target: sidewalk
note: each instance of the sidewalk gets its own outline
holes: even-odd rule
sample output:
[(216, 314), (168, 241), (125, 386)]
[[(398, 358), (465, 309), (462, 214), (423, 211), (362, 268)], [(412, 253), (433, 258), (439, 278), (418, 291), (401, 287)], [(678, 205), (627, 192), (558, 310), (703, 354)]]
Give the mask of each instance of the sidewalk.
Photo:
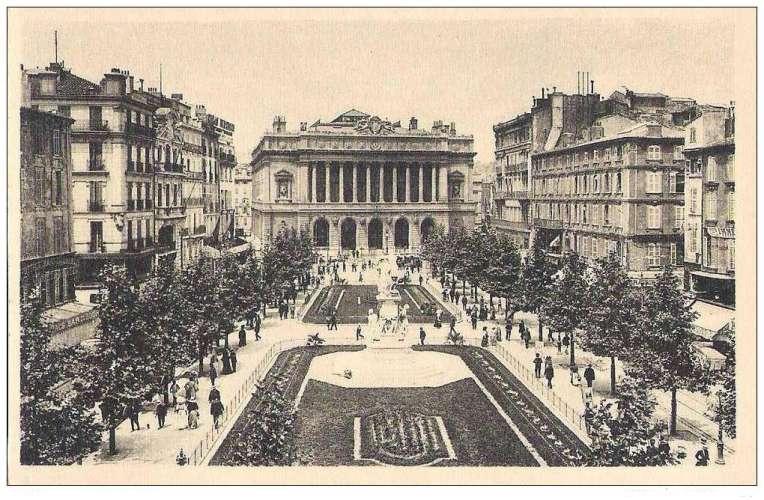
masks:
[[(555, 377), (553, 381), (553, 393), (568, 405), (577, 410), (579, 415), (583, 415), (584, 405), (582, 388), (571, 385), (567, 363), (563, 368), (558, 361), (567, 357), (564, 350), (562, 355), (558, 354), (556, 345), (552, 345), (536, 348), (534, 343), (538, 338), (538, 320), (535, 314), (519, 312), (514, 315), (514, 324), (510, 341), (501, 343), (511, 355), (521, 361), (526, 361), (528, 370), (533, 370), (532, 359), (538, 351), (542, 357), (549, 355), (555, 360)], [(715, 458), (715, 445), (718, 433), (718, 426), (708, 413), (708, 398), (701, 394), (684, 391), (679, 391), (677, 397), (678, 403), (677, 436), (671, 438), (670, 443), (674, 449), (679, 445), (684, 446), (691, 456), (699, 447), (700, 437), (708, 439), (710, 453)], [(654, 417), (668, 423), (671, 405), (670, 393), (663, 391), (652, 391), (658, 403)], [(532, 335), (532, 345), (526, 350), (519, 338), (518, 324), (521, 319), (531, 329)], [(582, 376), (583, 366), (589, 360), (600, 360), (604, 359), (582, 350), (576, 346), (575, 358)], [(736, 440), (724, 435), (725, 455), (734, 455)], [(600, 384), (595, 381), (594, 402), (598, 403), (601, 399), (610, 397), (609, 390), (599, 390)], [(505, 334), (503, 317), (493, 321), (479, 321), (477, 331), (481, 331), (483, 326), (499, 325)], [(482, 296), (487, 303), (490, 296), (478, 288), (478, 300)], [(545, 330), (544, 334), (545, 340), (547, 335)]]

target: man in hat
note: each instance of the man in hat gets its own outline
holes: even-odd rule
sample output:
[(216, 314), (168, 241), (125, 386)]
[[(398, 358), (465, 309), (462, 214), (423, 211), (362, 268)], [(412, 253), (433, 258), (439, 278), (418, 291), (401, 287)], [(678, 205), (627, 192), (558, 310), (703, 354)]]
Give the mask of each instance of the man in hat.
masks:
[(586, 380), (588, 389), (593, 387), (593, 382), (595, 379), (595, 373), (594, 371), (591, 363), (589, 363), (584, 371), (584, 379)]
[(707, 441), (705, 438), (701, 438), (701, 444), (702, 448), (696, 452), (695, 456), (696, 462), (695, 466), (708, 466), (710, 458), (708, 449), (707, 445)]

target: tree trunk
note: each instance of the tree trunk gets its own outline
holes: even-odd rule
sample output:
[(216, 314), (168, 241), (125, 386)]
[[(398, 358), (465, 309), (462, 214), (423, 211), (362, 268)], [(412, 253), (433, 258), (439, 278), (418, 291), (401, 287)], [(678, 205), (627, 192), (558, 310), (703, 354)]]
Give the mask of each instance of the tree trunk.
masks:
[(228, 332), (224, 333), (224, 346), (225, 348), (229, 348), (229, 343)]
[(611, 356), (611, 374), (610, 372), (611, 380), (611, 395), (616, 395), (617, 392), (616, 387), (616, 369), (615, 356)]
[(200, 339), (199, 343), (198, 354), (198, 376), (201, 377), (203, 373), (204, 365), (204, 350), (203, 352), (204, 345), (202, 340)]
[(114, 455), (116, 452), (116, 426), (112, 425), (109, 429), (109, 455)]
[(677, 390), (675, 387), (671, 389), (671, 406), (670, 425), (669, 430), (671, 436), (676, 435), (677, 431)]
[(540, 340), (543, 344), (543, 322), (540, 317), (539, 315), (538, 317), (538, 326), (539, 342)]
[(574, 332), (570, 332), (570, 365), (571, 367), (575, 365), (575, 336)]
[(462, 294), (463, 296), (466, 295), (466, 278), (463, 278), (462, 281), (463, 286), (462, 287)]

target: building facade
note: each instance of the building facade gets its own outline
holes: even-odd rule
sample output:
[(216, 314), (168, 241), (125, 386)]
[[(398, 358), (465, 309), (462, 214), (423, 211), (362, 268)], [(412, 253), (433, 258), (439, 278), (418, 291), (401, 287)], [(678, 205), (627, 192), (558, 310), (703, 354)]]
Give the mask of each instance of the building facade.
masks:
[(145, 94), (135, 89), (133, 76), (115, 67), (97, 84), (75, 75), (60, 64), (52, 64), (44, 70), (28, 70), (23, 72), (24, 85), (32, 106), (45, 111), (55, 111), (74, 120), (71, 133), (72, 151), (73, 247), (79, 259), (79, 277), (83, 286), (94, 285), (101, 269), (107, 263), (125, 265), (130, 275), (139, 279), (152, 271), (155, 251), (153, 242), (154, 216), (150, 201), (153, 197), (153, 162), (151, 156), (154, 141), (153, 114), (156, 109)]
[(456, 133), (455, 126), (435, 122), (431, 130), (420, 130), (414, 117), (406, 127), (352, 109), (328, 123), (301, 124), (298, 131), (287, 131), (285, 119), (276, 116), (272, 131), (266, 133), (252, 153), (252, 235), (267, 243), (281, 228), (293, 228), (309, 232), (318, 248), (334, 254), (355, 249), (368, 253), (414, 252), (421, 246), (422, 238), (438, 224), (446, 227), (473, 224), (477, 200), (472, 200), (473, 137)]
[(699, 116), (687, 124), (685, 132), (686, 183), (685, 268), (685, 286), (696, 295), (698, 299), (730, 307), (735, 306), (735, 171), (734, 108), (703, 106), (698, 111)]
[(247, 239), (252, 235), (252, 214), (251, 210), (252, 184), (252, 167), (248, 164), (239, 164), (234, 171), (234, 200), (236, 223), (236, 236)]
[(39, 286), (41, 302), (49, 308), (75, 299), (77, 264), (73, 249), (71, 209), (72, 203), (71, 188), (71, 140), (70, 129), (73, 119), (28, 108), (21, 108), (21, 131), (20, 196), (21, 202), (21, 233), (20, 244), (22, 288), (22, 295)]
[(531, 113), (524, 113), (511, 120), (494, 125), (493, 129), (495, 138), (495, 160), (493, 194), (494, 216), (491, 223), (497, 230), (509, 236), (520, 249), (528, 249), (530, 242), (530, 197), (529, 193), (532, 126)]

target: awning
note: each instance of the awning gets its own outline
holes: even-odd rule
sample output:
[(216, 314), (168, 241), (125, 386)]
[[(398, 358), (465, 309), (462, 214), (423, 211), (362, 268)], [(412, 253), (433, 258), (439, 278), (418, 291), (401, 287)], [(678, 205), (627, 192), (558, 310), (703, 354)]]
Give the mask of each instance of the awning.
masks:
[(709, 340), (732, 321), (734, 321), (735, 311), (700, 301), (696, 301), (690, 308), (699, 315), (694, 322), (694, 326), (697, 334)]
[(236, 254), (241, 253), (248, 250), (250, 247), (250, 243), (246, 242), (245, 243), (238, 245), (232, 247), (227, 249), (226, 250), (227, 253)]
[(716, 273), (701, 271), (691, 271), (691, 274), (703, 277), (722, 280), (735, 280), (735, 277), (727, 274)]
[(727, 357), (712, 347), (700, 342), (694, 342), (692, 346), (704, 359), (712, 369), (722, 369)]
[(709, 236), (718, 238), (731, 239), (735, 239), (734, 227), (725, 227), (721, 228), (715, 227), (706, 227)]
[(221, 252), (217, 249), (213, 247), (207, 245), (203, 245), (201, 250), (203, 255), (207, 257), (215, 258), (219, 258), (221, 256)]

